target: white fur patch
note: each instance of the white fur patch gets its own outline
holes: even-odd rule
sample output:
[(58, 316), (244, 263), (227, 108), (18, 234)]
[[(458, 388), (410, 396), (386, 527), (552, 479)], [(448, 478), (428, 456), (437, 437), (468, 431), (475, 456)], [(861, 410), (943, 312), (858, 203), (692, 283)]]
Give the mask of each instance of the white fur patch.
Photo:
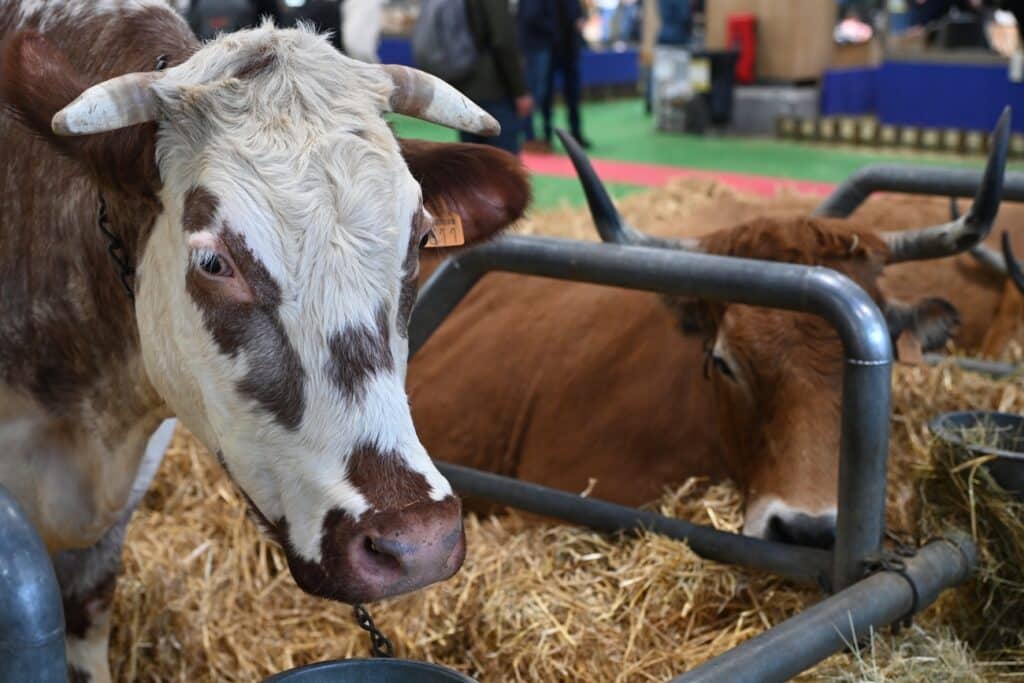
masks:
[(747, 506), (742, 534), (758, 538), (765, 538), (773, 518), (777, 518), (784, 523), (801, 515), (816, 517), (830, 516), (835, 520), (836, 512), (836, 507), (831, 507), (815, 510), (794, 508), (777, 497), (763, 497), (752, 502)]

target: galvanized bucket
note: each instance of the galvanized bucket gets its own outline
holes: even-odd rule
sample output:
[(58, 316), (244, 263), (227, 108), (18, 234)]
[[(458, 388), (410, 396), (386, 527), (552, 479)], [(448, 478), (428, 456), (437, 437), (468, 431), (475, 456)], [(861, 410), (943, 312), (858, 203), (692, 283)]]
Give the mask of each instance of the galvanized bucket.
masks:
[[(991, 455), (998, 456), (985, 465), (1000, 486), (1024, 501), (1024, 415), (982, 411), (967, 411), (943, 414), (931, 421), (929, 427), (932, 433), (942, 441), (966, 452), (972, 457)], [(992, 433), (992, 443), (987, 444), (971, 443), (968, 432), (982, 428)]]
[(420, 661), (385, 658), (374, 659), (352, 659), (323, 662), (294, 669), (280, 673), (265, 679), (264, 683), (475, 683), (474, 680), (458, 672), (439, 665)]

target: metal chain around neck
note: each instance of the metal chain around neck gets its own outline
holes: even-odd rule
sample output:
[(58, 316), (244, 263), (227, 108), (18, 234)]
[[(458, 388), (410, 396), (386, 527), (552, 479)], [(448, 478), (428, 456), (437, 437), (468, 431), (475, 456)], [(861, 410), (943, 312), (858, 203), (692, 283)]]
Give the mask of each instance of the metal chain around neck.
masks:
[[(131, 282), (135, 275), (135, 271), (123, 240), (111, 230), (106, 200), (101, 193), (99, 199), (98, 217), (97, 221), (99, 229), (108, 240), (108, 253), (118, 268), (119, 272), (119, 279), (131, 301), (135, 300), (134, 291)], [(166, 55), (162, 54), (156, 58), (155, 70), (162, 71), (167, 67), (168, 59)]]
[(369, 613), (363, 605), (355, 605), (353, 608), (355, 618), (358, 626), (369, 633), (371, 642), (371, 651), (374, 657), (390, 658), (394, 656), (394, 648), (392, 642), (379, 631)]
[(134, 291), (130, 282), (135, 274), (135, 270), (130, 261), (125, 244), (110, 228), (106, 200), (100, 195), (99, 200), (98, 225), (100, 230), (108, 240), (108, 253), (119, 269), (119, 279), (126, 291), (130, 300), (134, 301)]

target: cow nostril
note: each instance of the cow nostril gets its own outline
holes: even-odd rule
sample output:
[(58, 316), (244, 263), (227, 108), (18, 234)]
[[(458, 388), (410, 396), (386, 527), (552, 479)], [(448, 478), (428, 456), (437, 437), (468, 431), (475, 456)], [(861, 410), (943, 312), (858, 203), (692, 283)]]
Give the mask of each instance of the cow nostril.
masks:
[(394, 551), (394, 548), (389, 548), (387, 543), (380, 538), (372, 535), (368, 535), (364, 537), (360, 546), (363, 551), (363, 555), (366, 560), (379, 569), (385, 569), (391, 571), (402, 571), (402, 563), (400, 555)]
[(830, 514), (813, 516), (802, 513), (797, 513), (785, 517), (778, 515), (773, 515), (768, 521), (766, 539), (791, 544), (818, 548), (831, 549), (835, 541), (835, 517)]

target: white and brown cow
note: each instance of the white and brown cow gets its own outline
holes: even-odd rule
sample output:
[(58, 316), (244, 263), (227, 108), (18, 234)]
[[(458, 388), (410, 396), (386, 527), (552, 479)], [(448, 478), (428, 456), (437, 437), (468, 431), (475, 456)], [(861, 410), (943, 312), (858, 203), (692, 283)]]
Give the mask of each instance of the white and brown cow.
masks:
[[(520, 217), (530, 193), (517, 160), (489, 147), (397, 141), (382, 115), (392, 109), (474, 132), (494, 132), (495, 121), (447, 85), (413, 70), (362, 64), (341, 56), (320, 35), (266, 25), (200, 45), (164, 0), (0, 0), (0, 149), (0, 481), (23, 503), (54, 557), (65, 600), (70, 665), (77, 678), (107, 679), (108, 615), (126, 522), (154, 472), (171, 431), (165, 425), (146, 450), (147, 440), (166, 417), (177, 415), (220, 459), (284, 549), (297, 584), (314, 595), (352, 602), (399, 594), (453, 575), (465, 556), (459, 502), (415, 434), (405, 389), (408, 317), (415, 296), (419, 248), (440, 212), (458, 214), (469, 242), (485, 238)], [(122, 243), (114, 252), (127, 264), (123, 285), (101, 226)]]

